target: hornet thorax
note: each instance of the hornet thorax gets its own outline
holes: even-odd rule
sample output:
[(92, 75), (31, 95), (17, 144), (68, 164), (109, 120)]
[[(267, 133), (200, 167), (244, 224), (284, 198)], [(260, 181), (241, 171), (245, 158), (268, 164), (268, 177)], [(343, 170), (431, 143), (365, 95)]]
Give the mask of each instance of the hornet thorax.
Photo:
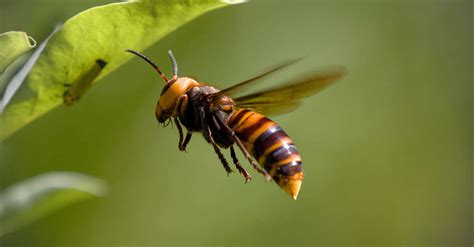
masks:
[(178, 106), (178, 116), (181, 123), (190, 131), (203, 132), (203, 121), (205, 121), (213, 134), (214, 141), (221, 147), (227, 147), (233, 143), (228, 136), (228, 130), (226, 130), (222, 123), (227, 124), (230, 115), (233, 111), (233, 102), (231, 98), (223, 95), (211, 100), (208, 96), (219, 91), (218, 89), (210, 86), (201, 85), (190, 89), (186, 93), (187, 100), (183, 101), (183, 105)]

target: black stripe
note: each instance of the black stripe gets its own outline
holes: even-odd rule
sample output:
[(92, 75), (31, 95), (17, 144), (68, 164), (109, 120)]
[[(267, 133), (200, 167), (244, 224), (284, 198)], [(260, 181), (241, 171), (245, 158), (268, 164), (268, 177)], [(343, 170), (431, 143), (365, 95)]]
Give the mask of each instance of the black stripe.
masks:
[(289, 157), (294, 154), (299, 154), (299, 153), (295, 145), (291, 144), (287, 145), (289, 146), (283, 145), (281, 146), (275, 150), (270, 153), (267, 157), (265, 161), (271, 168), (273, 164), (274, 164)]
[(178, 80), (176, 79), (175, 79), (171, 81), (166, 84), (163, 88), (160, 94), (161, 97), (174, 83)]
[(246, 141), (248, 141), (249, 137), (263, 125), (269, 122), (271, 122), (271, 120), (265, 117), (263, 117), (256, 122), (256, 123), (249, 126), (241, 131), (240, 137)]
[(229, 123), (229, 127), (233, 129), (234, 129), (235, 126), (246, 113), (250, 111), (248, 110), (242, 110), (240, 111), (239, 111), (237, 115), (234, 117), (232, 118), (231, 116), (232, 121)]
[(303, 172), (302, 163), (299, 159), (298, 161), (292, 161), (284, 165), (277, 168), (277, 173), (284, 176), (290, 176), (300, 172)]
[(267, 149), (274, 144), (280, 139), (288, 136), (286, 134), (279, 126), (273, 126), (267, 130), (260, 135), (256, 140), (254, 144), (254, 156), (258, 161), (258, 159), (265, 151)]

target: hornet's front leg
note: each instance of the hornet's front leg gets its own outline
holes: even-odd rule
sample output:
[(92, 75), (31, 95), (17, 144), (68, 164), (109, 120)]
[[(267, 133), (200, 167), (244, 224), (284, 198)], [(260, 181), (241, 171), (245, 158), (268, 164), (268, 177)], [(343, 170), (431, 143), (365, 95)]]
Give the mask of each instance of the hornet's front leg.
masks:
[(201, 123), (201, 126), (203, 130), (204, 135), (207, 141), (209, 141), (212, 145), (222, 164), (228, 175), (232, 172), (232, 169), (230, 168), (228, 163), (224, 156), (220, 151), (219, 147), (218, 146), (213, 139), (211, 131), (207, 123), (206, 118), (206, 114), (204, 108), (201, 107), (198, 109)]
[(186, 147), (190, 140), (192, 136), (192, 133), (188, 131), (186, 135), (186, 137), (183, 141), (183, 131), (180, 123), (178, 119), (176, 118), (174, 118), (174, 122), (178, 130), (179, 134), (179, 140), (178, 147), (180, 151), (186, 151)]
[[(183, 139), (183, 132), (182, 128), (178, 119), (178, 117), (176, 117), (175, 119), (174, 117), (175, 126), (176, 124), (179, 134), (179, 140), (178, 147), (180, 151), (182, 151), (186, 152), (186, 147), (190, 140), (192, 136), (192, 132), (188, 131), (184, 140)], [(174, 114), (175, 116), (179, 116), (179, 113), (184, 111), (184, 109), (186, 106), (188, 102), (188, 96), (185, 94), (178, 98), (178, 99)]]
[(185, 151), (186, 153), (186, 149), (187, 145), (191, 139), (192, 135), (192, 132), (188, 131), (184, 140), (179, 147), (180, 151)]

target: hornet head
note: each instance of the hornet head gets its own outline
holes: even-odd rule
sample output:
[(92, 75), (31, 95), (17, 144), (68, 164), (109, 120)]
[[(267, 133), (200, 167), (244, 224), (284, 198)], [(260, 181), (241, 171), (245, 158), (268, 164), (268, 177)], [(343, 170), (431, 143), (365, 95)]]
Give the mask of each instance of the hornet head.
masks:
[(178, 77), (178, 68), (176, 60), (173, 55), (171, 51), (168, 52), (169, 57), (173, 65), (173, 75), (169, 81), (157, 65), (147, 57), (139, 52), (127, 49), (126, 51), (134, 54), (145, 60), (147, 62), (157, 71), (165, 83), (165, 85), (162, 90), (155, 111), (155, 115), (159, 123), (163, 123), (170, 118), (177, 116), (177, 107), (180, 100), (182, 96), (186, 93), (188, 89), (198, 85), (198, 84), (194, 79), (186, 77)]

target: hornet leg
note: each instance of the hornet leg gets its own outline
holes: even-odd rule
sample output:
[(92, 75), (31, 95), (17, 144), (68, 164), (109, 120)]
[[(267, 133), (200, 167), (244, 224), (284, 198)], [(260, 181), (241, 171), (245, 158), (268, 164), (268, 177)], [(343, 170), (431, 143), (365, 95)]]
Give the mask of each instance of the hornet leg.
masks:
[(181, 144), (179, 148), (180, 148), (181, 151), (185, 151), (186, 153), (186, 149), (187, 145), (191, 139), (192, 136), (192, 132), (188, 131), (184, 140)]
[(228, 163), (224, 156), (220, 151), (220, 150), (218, 146), (213, 139), (211, 131), (206, 121), (206, 116), (205, 112), (203, 108), (199, 108), (199, 112), (203, 131), (205, 138), (211, 143), (223, 166), (227, 173), (228, 174), (232, 173), (232, 169), (230, 168)]
[(241, 165), (236, 156), (235, 150), (234, 150), (233, 146), (230, 146), (230, 148), (231, 156), (236, 167), (239, 171), (244, 177), (245, 179), (245, 183), (246, 183), (251, 180), (251, 176), (250, 175)]
[(251, 163), (252, 167), (265, 177), (266, 180), (270, 180), (271, 178), (271, 176), (264, 170), (259, 167), (258, 166), (254, 161), (249, 153), (238, 137), (234, 134), (232, 137), (235, 142), (239, 147), (249, 162)]
[[(182, 151), (186, 152), (186, 147), (190, 140), (192, 136), (192, 132), (188, 131), (184, 140), (183, 142), (183, 132), (181, 127), (177, 118), (174, 119), (174, 120), (180, 134), (179, 146), (179, 150)], [(183, 111), (186, 106), (188, 102), (188, 96), (185, 94), (180, 97), (179, 97), (177, 102), (177, 106), (174, 111), (175, 116), (176, 115), (180, 115), (178, 113)]]
[(180, 151), (186, 151), (186, 147), (190, 140), (192, 136), (192, 132), (190, 132), (188, 131), (184, 140), (183, 139), (183, 131), (178, 119), (176, 118), (175, 117), (174, 122), (177, 127), (179, 134), (179, 141), (178, 146)]
[(215, 117), (216, 120), (219, 121), (220, 125), (224, 127), (228, 132), (230, 136), (241, 150), (246, 158), (252, 166), (257, 171), (264, 176), (267, 181), (271, 179), (271, 176), (264, 170), (259, 167), (252, 158), (251, 156), (241, 141), (240, 138), (237, 137), (232, 129), (219, 118)]
[(180, 96), (177, 101), (176, 108), (174, 110), (173, 114), (177, 116), (179, 115), (179, 113), (184, 111), (186, 106), (187, 106), (188, 101), (188, 97), (185, 93), (184, 95)]
[(178, 119), (176, 118), (174, 118), (174, 122), (178, 130), (179, 134), (179, 140), (178, 147), (180, 151), (185, 151), (181, 149), (183, 141), (183, 133), (182, 128), (180, 124)]

